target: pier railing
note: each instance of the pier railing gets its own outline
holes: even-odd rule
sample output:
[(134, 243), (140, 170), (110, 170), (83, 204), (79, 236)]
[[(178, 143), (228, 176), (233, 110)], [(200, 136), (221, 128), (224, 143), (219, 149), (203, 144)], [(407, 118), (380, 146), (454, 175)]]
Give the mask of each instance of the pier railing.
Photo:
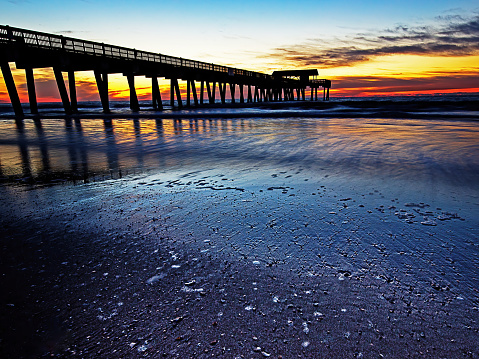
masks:
[(267, 80), (273, 79), (272, 75), (209, 63), (161, 54), (149, 52), (96, 42), (71, 38), (60, 35), (56, 35), (6, 26), (0, 24), (0, 42), (7, 43), (18, 43), (46, 50), (59, 50), (77, 54), (81, 54), (125, 60), (136, 60), (187, 68), (198, 69), (223, 73), (234, 76), (235, 75)]
[(312, 79), (314, 80), (309, 80), (309, 83), (313, 85), (321, 86), (326, 87), (330, 87), (331, 85), (331, 81), (326, 79)]
[[(0, 25), (0, 67), (16, 116), (21, 118), (24, 114), (9, 63), (15, 61), (17, 69), (24, 69), (30, 105), (31, 113), (38, 114), (33, 68), (52, 67), (62, 103), (67, 114), (78, 112), (78, 104), (75, 85), (75, 71), (93, 71), (104, 113), (109, 113), (108, 74), (121, 73), (126, 76), (130, 90), (130, 107), (134, 112), (140, 109), (135, 87), (135, 76), (145, 76), (152, 79), (152, 101), (154, 109), (163, 109), (158, 77), (170, 78), (170, 106), (181, 108), (183, 104), (178, 79), (186, 81), (186, 105), (190, 107), (192, 98), (195, 106), (204, 104), (204, 92), (206, 88), (209, 104), (214, 104), (217, 84), (222, 105), (226, 103), (227, 82), (229, 85), (231, 103), (235, 103), (235, 96), (239, 95), (239, 103), (249, 102), (305, 100), (306, 86), (311, 88), (311, 101), (317, 98), (318, 87), (323, 87), (323, 100), (329, 100), (330, 81), (309, 77), (317, 74), (317, 70), (300, 70), (276, 71), (272, 75), (178, 57), (58, 35)], [(63, 76), (63, 71), (68, 73), (68, 91)], [(200, 97), (197, 92), (195, 81), (200, 81)], [(247, 90), (247, 98), (244, 93), (245, 86)]]

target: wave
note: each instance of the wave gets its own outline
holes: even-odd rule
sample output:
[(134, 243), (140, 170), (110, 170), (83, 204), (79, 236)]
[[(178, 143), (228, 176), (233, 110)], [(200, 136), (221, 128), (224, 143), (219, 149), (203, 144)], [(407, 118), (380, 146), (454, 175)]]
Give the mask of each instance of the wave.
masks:
[[(151, 101), (140, 101), (140, 112), (135, 112), (130, 109), (129, 101), (110, 101), (111, 114), (107, 116), (115, 118), (132, 117), (161, 118), (180, 117), (191, 118), (208, 116), (215, 117), (260, 117), (264, 115), (274, 117), (324, 117), (399, 118), (423, 118), (438, 117), (469, 119), (479, 119), (479, 94), (446, 94), (438, 95), (375, 97), (349, 97), (333, 98), (329, 101), (293, 101), (248, 103), (242, 104), (229, 102), (222, 104), (218, 99), (215, 104), (211, 105), (184, 107), (180, 110), (171, 108), (169, 101), (164, 101), (164, 111), (153, 110)], [(78, 102), (79, 112), (74, 116), (82, 118), (104, 117), (101, 101)], [(65, 117), (61, 102), (38, 103), (40, 117), (49, 118)], [(9, 103), (2, 103), (0, 107), (0, 118), (15, 118), (14, 110)], [(33, 117), (30, 112), (28, 104), (22, 104), (26, 118)]]

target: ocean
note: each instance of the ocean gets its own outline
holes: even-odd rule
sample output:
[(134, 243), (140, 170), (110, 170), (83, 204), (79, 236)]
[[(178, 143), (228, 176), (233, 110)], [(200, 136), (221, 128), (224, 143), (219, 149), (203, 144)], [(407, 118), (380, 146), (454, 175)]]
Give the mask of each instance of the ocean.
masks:
[[(374, 97), (351, 97), (333, 98), (329, 101), (296, 101), (288, 102), (241, 104), (237, 101), (233, 105), (227, 98), (226, 105), (222, 105), (218, 99), (214, 105), (205, 105), (200, 108), (185, 108), (180, 111), (172, 109), (169, 101), (163, 101), (164, 111), (153, 111), (151, 101), (140, 101), (141, 112), (132, 112), (129, 107), (129, 101), (110, 101), (110, 108), (113, 116), (121, 117), (130, 116), (140, 117), (189, 116), (201, 117), (205, 115), (214, 116), (226, 116), (238, 114), (245, 116), (254, 116), (258, 113), (276, 116), (289, 115), (294, 113), (298, 116), (331, 117), (378, 117), (386, 115), (394, 117), (414, 117), (434, 116), (479, 118), (479, 94), (442, 94), (437, 95)], [(42, 117), (64, 117), (61, 101), (55, 103), (42, 103), (38, 105)], [(79, 114), (87, 117), (103, 115), (101, 104), (98, 100), (97, 102), (79, 102)], [(14, 118), (13, 109), (9, 103), (0, 103), (0, 118)], [(24, 113), (30, 118), (28, 104), (23, 104)]]
[(391, 98), (340, 98), (330, 102), (304, 103), (260, 104), (253, 107), (219, 107), (195, 109), (131, 112), (128, 102), (112, 102), (112, 113), (104, 116), (99, 103), (80, 103), (80, 115), (64, 118), (60, 104), (44, 104), (40, 106), (41, 119), (27, 119), (17, 123), (10, 118), (9, 105), (0, 106), (0, 180), (17, 183), (54, 183), (60, 181), (93, 180), (107, 176), (115, 178), (126, 174), (165, 168), (157, 158), (165, 159), (166, 163), (178, 163), (184, 161), (218, 161), (224, 158), (247, 162), (250, 157), (263, 162), (301, 163), (309, 167), (327, 167), (338, 173), (350, 173), (401, 178), (424, 176), (443, 182), (473, 185), (478, 182), (479, 155), (477, 128), (479, 96), (450, 96), (395, 97)]

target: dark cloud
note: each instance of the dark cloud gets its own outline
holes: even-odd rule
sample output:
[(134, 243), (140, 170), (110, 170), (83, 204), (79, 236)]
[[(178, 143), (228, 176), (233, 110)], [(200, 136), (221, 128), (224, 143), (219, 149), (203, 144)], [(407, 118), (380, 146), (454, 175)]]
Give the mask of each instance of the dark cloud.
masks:
[(431, 75), (427, 77), (415, 78), (388, 77), (370, 76), (351, 76), (336, 78), (333, 84), (338, 83), (333, 87), (344, 88), (373, 87), (378, 87), (382, 88), (389, 87), (407, 87), (411, 89), (419, 87), (425, 87), (432, 86), (436, 88), (438, 83), (444, 84), (445, 88), (479, 88), (479, 75), (475, 74), (461, 74), (459, 75), (443, 74)]
[(426, 77), (416, 78), (401, 78), (400, 76), (390, 77), (368, 76), (354, 76), (338, 77), (333, 80), (333, 88), (336, 95), (348, 96), (359, 95), (365, 95), (369, 93), (381, 93), (385, 94), (404, 93), (423, 93), (447, 91), (460, 92), (466, 89), (470, 89), (474, 90), (479, 88), (479, 75), (475, 73), (471, 73), (452, 75), (449, 73), (440, 73), (436, 74), (430, 74)]
[(89, 33), (89, 31), (77, 30), (62, 30), (60, 31), (53, 32), (56, 34), (61, 35), (67, 35), (80, 34)]
[(330, 40), (312, 39), (300, 45), (286, 46), (274, 49), (268, 56), (284, 61), (291, 62), (301, 66), (315, 66), (321, 68), (344, 66), (349, 66), (381, 56), (403, 54), (411, 55), (460, 56), (479, 54), (479, 15), (467, 18), (456, 15), (449, 15), (436, 18), (438, 25), (434, 26), (418, 26), (412, 27), (404, 25), (400, 25), (390, 29), (386, 29), (376, 34), (362, 34), (349, 38)]

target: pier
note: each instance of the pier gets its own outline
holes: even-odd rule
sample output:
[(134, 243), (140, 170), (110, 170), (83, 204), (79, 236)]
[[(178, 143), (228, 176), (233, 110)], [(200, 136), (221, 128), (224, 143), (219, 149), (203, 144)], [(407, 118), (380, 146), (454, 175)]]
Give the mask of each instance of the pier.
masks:
[[(110, 112), (108, 89), (108, 75), (120, 73), (127, 77), (130, 93), (130, 107), (132, 111), (141, 111), (135, 87), (135, 76), (151, 77), (151, 93), (152, 107), (159, 111), (163, 110), (163, 103), (158, 83), (158, 78), (170, 79), (170, 104), (172, 108), (207, 105), (216, 103), (217, 86), (221, 104), (225, 104), (228, 89), (231, 103), (275, 102), (282, 101), (318, 101), (318, 89), (323, 88), (323, 101), (329, 100), (330, 79), (317, 79), (318, 70), (300, 70), (276, 71), (271, 75), (262, 73), (155, 53), (56, 35), (0, 25), (0, 66), (12, 105), (17, 117), (23, 117), (24, 113), (9, 63), (14, 62), (17, 68), (25, 71), (31, 115), (38, 115), (38, 109), (33, 68), (52, 68), (66, 116), (79, 112), (75, 83), (75, 71), (93, 71), (104, 114)], [(186, 98), (182, 98), (178, 80), (186, 81)], [(67, 73), (68, 91), (63, 77), (63, 73)], [(305, 94), (309, 88), (309, 97)]]

